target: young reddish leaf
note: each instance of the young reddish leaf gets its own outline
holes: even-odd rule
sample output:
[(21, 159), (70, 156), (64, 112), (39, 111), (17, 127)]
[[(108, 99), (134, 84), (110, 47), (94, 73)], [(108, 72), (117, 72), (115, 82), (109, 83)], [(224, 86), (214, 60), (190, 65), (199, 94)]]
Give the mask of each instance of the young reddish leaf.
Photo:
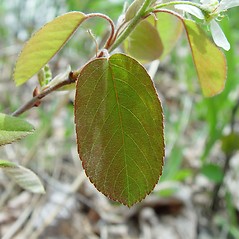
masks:
[(71, 12), (56, 18), (44, 26), (32, 36), (30, 40), (27, 42), (19, 56), (17, 61), (14, 73), (14, 78), (17, 85), (21, 85), (34, 75), (60, 50), (73, 34), (86, 17), (83, 13), (79, 12)]
[(130, 35), (125, 41), (124, 43), (125, 49), (126, 52), (137, 59), (140, 60), (148, 62), (158, 59), (161, 55), (163, 51), (163, 46), (160, 37), (156, 28), (150, 23), (146, 20), (142, 20)]
[(36, 174), (30, 170), (26, 168), (12, 162), (3, 160), (0, 160), (0, 167), (9, 177), (23, 188), (34, 193), (41, 193), (39, 194), (45, 193), (44, 187), (43, 186), (40, 180)]
[(198, 24), (191, 20), (183, 19), (188, 39), (191, 49), (194, 61), (198, 76), (204, 96), (209, 97), (213, 96), (221, 92), (224, 88), (227, 73), (226, 62), (225, 56), (215, 44), (211, 41), (209, 39), (204, 32), (199, 26)]
[(32, 133), (34, 130), (33, 126), (24, 120), (22, 119), (10, 116), (0, 113), (0, 146), (3, 145), (11, 143), (24, 137)]
[(75, 118), (77, 138), (78, 151), (87, 175), (98, 190), (110, 198), (129, 206), (141, 200), (152, 191), (162, 172), (164, 152), (163, 118), (161, 105), (150, 77), (142, 65), (132, 58), (122, 54), (116, 54), (108, 58), (99, 58), (92, 61), (84, 67), (77, 82), (76, 88), (75, 105)]

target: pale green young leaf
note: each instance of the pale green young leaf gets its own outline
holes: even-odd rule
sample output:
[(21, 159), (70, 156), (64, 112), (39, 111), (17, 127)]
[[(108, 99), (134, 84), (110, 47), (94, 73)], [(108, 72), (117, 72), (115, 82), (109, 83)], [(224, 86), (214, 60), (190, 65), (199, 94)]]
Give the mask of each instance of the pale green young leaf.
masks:
[(126, 52), (127, 53), (138, 60), (145, 62), (149, 62), (158, 59), (161, 55), (163, 51), (163, 46), (160, 37), (156, 28), (150, 23), (146, 20), (142, 20), (137, 26), (127, 39), (126, 39), (124, 43), (124, 47)]
[(34, 193), (45, 193), (44, 187), (43, 186), (40, 180), (36, 174), (30, 170), (15, 163), (4, 160), (0, 160), (0, 168), (15, 182), (20, 186), (25, 189)]
[(38, 81), (41, 87), (41, 88), (47, 85), (52, 79), (52, 73), (50, 68), (48, 64), (44, 66), (38, 73), (37, 78), (38, 76)]
[(33, 126), (24, 120), (20, 118), (14, 117), (0, 113), (0, 146), (3, 145), (11, 143), (24, 137), (32, 133), (33, 133), (34, 129)]
[[(156, 19), (151, 15), (148, 19), (151, 23), (156, 25), (156, 28), (159, 34), (163, 47), (163, 52), (161, 56), (160, 55), (160, 59), (162, 59), (170, 53), (175, 46), (177, 42), (182, 34), (183, 30), (183, 25), (181, 21), (175, 16), (166, 12), (160, 12), (156, 13)], [(156, 24), (155, 21), (157, 19)]]
[(25, 45), (23, 49), (18, 58), (15, 69), (14, 73), (14, 77), (16, 85), (21, 85), (33, 76), (60, 50), (74, 33), (82, 22), (85, 20), (86, 15), (80, 12), (70, 12), (60, 16), (45, 25), (31, 37), (29, 41)]

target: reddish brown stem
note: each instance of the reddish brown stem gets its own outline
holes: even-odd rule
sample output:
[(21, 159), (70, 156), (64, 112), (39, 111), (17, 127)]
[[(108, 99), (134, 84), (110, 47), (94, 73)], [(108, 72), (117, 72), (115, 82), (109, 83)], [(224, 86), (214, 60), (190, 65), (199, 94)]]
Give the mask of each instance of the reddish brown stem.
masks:
[(111, 27), (111, 31), (110, 35), (105, 44), (104, 48), (107, 49), (109, 48), (113, 41), (115, 33), (115, 26), (113, 20), (106, 15), (99, 13), (93, 13), (86, 15), (86, 19), (84, 20), (90, 19), (88, 18), (98, 17), (102, 18), (108, 21)]
[(72, 71), (69, 75), (68, 79), (65, 80), (51, 87), (47, 88), (34, 97), (29, 101), (18, 109), (13, 113), (12, 112), (12, 116), (18, 116), (35, 106), (40, 100), (52, 92), (66, 85), (68, 85), (76, 82), (77, 78), (77, 75), (76, 77)]

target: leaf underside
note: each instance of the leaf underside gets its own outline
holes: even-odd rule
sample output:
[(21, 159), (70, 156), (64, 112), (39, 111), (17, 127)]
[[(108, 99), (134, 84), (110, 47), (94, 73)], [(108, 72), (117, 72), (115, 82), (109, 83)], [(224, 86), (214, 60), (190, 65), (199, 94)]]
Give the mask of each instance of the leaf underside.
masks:
[(84, 67), (78, 80), (76, 85), (75, 108), (75, 119), (77, 138), (78, 151), (87, 175), (98, 190), (110, 198), (126, 205), (131, 206), (135, 203), (141, 200), (152, 191), (162, 172), (164, 152), (163, 121), (162, 110), (161, 105), (151, 79), (142, 65), (132, 58), (122, 54), (116, 54), (108, 58), (100, 58), (92, 61)]
[(0, 113), (0, 146), (3, 145), (11, 143), (24, 137), (32, 133), (34, 129), (33, 126), (24, 120), (23, 119), (14, 117)]
[(56, 18), (42, 27), (39, 31), (37, 31), (25, 45), (23, 49), (18, 58), (15, 69), (14, 73), (14, 77), (16, 85), (21, 85), (33, 76), (61, 49), (73, 34), (86, 17), (84, 13), (78, 12), (70, 12)]
[(15, 182), (20, 186), (25, 189), (34, 193), (44, 193), (45, 191), (43, 186), (40, 180), (36, 174), (30, 170), (15, 163), (4, 160), (0, 160), (0, 168)]

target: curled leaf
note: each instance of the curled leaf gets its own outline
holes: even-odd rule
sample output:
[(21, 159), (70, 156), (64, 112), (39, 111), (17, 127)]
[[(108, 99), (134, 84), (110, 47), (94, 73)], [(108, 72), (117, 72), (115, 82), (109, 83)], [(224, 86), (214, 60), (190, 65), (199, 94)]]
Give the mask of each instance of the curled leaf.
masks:
[(34, 193), (45, 193), (44, 187), (43, 186), (40, 180), (36, 174), (30, 170), (15, 163), (4, 160), (0, 160), (0, 168), (14, 181), (20, 186), (25, 189)]

